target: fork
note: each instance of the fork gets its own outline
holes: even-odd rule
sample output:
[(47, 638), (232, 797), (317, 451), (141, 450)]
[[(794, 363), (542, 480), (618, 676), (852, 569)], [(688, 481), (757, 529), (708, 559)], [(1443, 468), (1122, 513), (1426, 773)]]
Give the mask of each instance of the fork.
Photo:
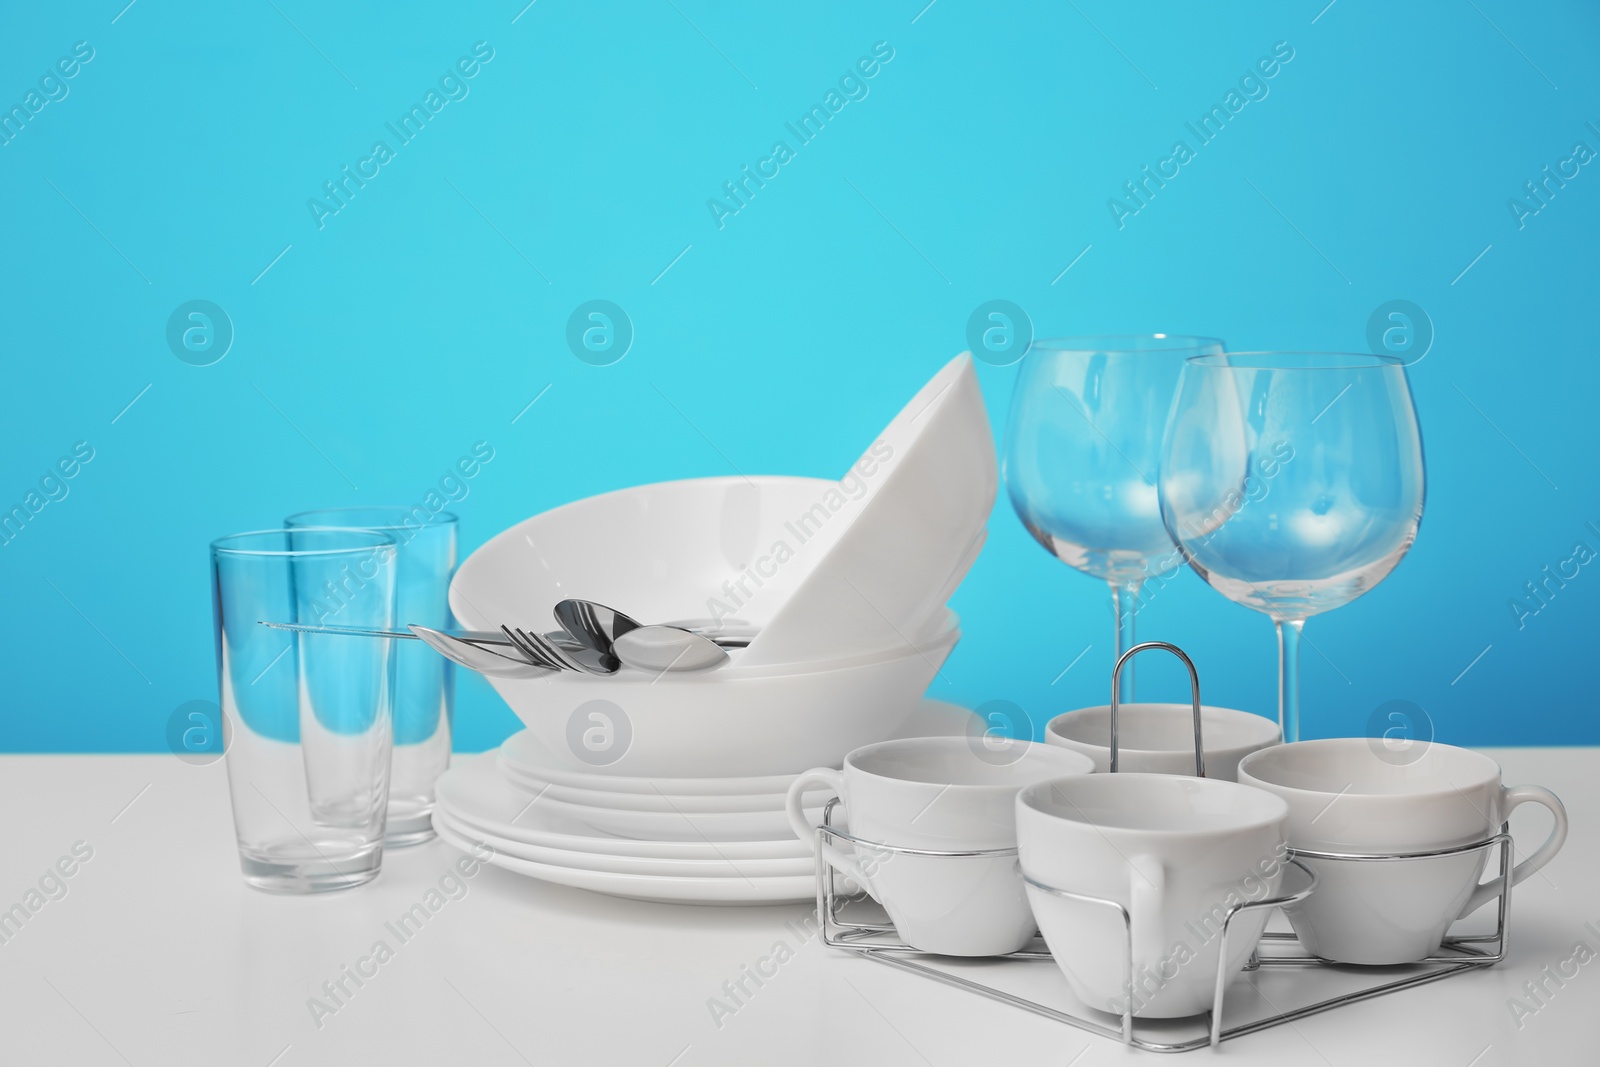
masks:
[(503, 625), (499, 627), (516, 649), (534, 665), (557, 671), (564, 670), (595, 675), (608, 675), (616, 672), (620, 663), (613, 656), (600, 657), (593, 665), (575, 657), (543, 634)]

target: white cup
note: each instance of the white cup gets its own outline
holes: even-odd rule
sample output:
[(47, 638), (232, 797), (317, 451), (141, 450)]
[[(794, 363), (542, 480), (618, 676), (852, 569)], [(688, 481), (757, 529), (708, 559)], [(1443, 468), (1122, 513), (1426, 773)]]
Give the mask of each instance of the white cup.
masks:
[(1020, 789), (1035, 782), (1091, 773), (1092, 761), (1079, 753), (1020, 740), (998, 750), (977, 747), (965, 736), (892, 740), (857, 749), (845, 757), (843, 771), (820, 767), (801, 774), (789, 788), (786, 807), (790, 824), (801, 839), (816, 842), (815, 828), (801, 808), (805, 791), (822, 782), (840, 795), (851, 835), (858, 840), (911, 849), (948, 852), (1006, 850), (1000, 855), (969, 857), (926, 856), (855, 844), (852, 854), (825, 844), (823, 859), (861, 884), (883, 905), (902, 940), (920, 951), (957, 956), (1001, 955), (1022, 949), (1037, 930), (1016, 867), (1015, 797)]
[[(1272, 794), (1234, 783), (1185, 776), (1119, 772), (1045, 782), (1023, 789), (1016, 801), (1021, 872), (1036, 883), (1092, 900), (1063, 898), (1029, 883), (1026, 888), (1039, 928), (1074, 994), (1091, 1009), (1148, 1018), (1183, 1018), (1212, 1009), (1226, 918), (1236, 905), (1272, 899), (1280, 887), (1287, 858), (1288, 805)], [(1231, 981), (1257, 945), (1270, 908), (1239, 912), (1227, 928), (1226, 973)]]
[[(1335, 738), (1287, 744), (1252, 754), (1240, 764), (1240, 781), (1274, 793), (1290, 804), (1290, 844), (1294, 849), (1369, 855), (1434, 850), (1484, 841), (1497, 834), (1513, 808), (1531, 800), (1551, 809), (1555, 825), (1549, 839), (1510, 873), (1513, 886), (1544, 866), (1562, 846), (1568, 831), (1564, 806), (1550, 791), (1538, 786), (1503, 787), (1498, 763), (1480, 753), (1444, 744), (1419, 742), (1401, 758), (1365, 738)], [(1318, 887), (1308, 900), (1284, 909), (1304, 947), (1313, 954), (1340, 963), (1382, 965), (1415, 962), (1436, 952), (1450, 925), (1501, 894), (1500, 878), (1478, 885), (1491, 848), (1442, 857), (1393, 861), (1303, 860), (1318, 873)]]
[[(1118, 706), (1118, 741), (1119, 771), (1193, 775), (1195, 770), (1195, 746), (1192, 705), (1173, 703), (1125, 703)], [(1240, 710), (1202, 705), (1201, 715), (1205, 777), (1237, 782), (1238, 763), (1249, 753), (1281, 742), (1281, 730), (1275, 721)], [(1110, 769), (1110, 706), (1093, 706), (1066, 712), (1047, 723), (1045, 742), (1082, 752), (1094, 759), (1096, 771), (1104, 772)]]

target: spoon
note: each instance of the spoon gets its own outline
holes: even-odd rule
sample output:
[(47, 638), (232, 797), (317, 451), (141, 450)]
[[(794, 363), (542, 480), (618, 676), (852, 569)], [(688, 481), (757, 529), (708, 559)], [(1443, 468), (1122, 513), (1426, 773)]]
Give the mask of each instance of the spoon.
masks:
[[(481, 631), (443, 631), (414, 624), (406, 631), (285, 623), (264, 620), (260, 623), (268, 628), (304, 633), (360, 636), (376, 638), (422, 640), (442, 655), (456, 663), (485, 675), (516, 678), (535, 677), (550, 670), (565, 669), (546, 665), (543, 660), (534, 661), (524, 655), (515, 643), (499, 632)], [(553, 642), (563, 645), (568, 655), (586, 662), (600, 659), (598, 654), (563, 635), (551, 636)]]
[[(646, 626), (624, 613), (597, 602), (580, 599), (565, 599), (555, 605), (554, 614), (559, 624), (579, 642), (602, 653), (608, 652), (620, 636)], [(758, 632), (755, 628), (735, 620), (696, 620), (667, 622), (659, 626), (698, 635), (724, 648), (745, 648)]]
[(625, 614), (593, 601), (578, 599), (564, 599), (554, 606), (553, 613), (559, 625), (581, 643), (601, 653), (609, 653), (615, 640), (623, 634), (639, 628), (641, 624)]
[(709, 638), (689, 630), (665, 625), (645, 625), (628, 630), (616, 637), (611, 646), (611, 654), (624, 665), (638, 670), (652, 672), (684, 672), (705, 670), (723, 666), (730, 658), (725, 649)]

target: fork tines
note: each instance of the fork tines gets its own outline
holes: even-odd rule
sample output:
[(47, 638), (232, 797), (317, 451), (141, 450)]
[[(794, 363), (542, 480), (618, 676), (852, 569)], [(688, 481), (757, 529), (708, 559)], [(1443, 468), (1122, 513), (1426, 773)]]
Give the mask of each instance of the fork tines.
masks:
[(520, 630), (501, 625), (500, 629), (516, 649), (533, 665), (552, 670), (570, 669), (547, 651), (543, 643), (532, 640), (530, 635)]

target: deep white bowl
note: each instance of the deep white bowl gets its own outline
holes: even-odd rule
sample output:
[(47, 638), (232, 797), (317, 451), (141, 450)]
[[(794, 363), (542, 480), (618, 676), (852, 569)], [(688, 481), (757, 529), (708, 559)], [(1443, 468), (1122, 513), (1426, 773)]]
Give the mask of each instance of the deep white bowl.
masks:
[[(741, 668), (737, 659), (716, 671), (657, 675), (625, 669), (607, 678), (565, 672), (527, 679), (489, 678), (490, 683), (565, 770), (603, 775), (699, 777), (779, 775), (837, 762), (852, 748), (896, 736), (960, 636), (956, 616), (943, 608), (901, 647), (823, 662)], [(463, 563), (451, 584), (450, 605), (466, 628), (491, 629), (503, 622), (553, 628), (553, 605), (568, 596), (597, 600), (649, 622), (730, 614), (757, 627), (770, 621), (740, 590), (795, 582), (800, 575), (778, 546), (798, 547), (798, 520), (839, 483), (819, 479), (736, 476), (650, 484), (577, 501), (526, 520), (490, 540)]]
[[(847, 523), (851, 517), (843, 509), (827, 520), (828, 502), (849, 501), (837, 481), (789, 476), (730, 476), (655, 483), (608, 492), (557, 507), (510, 527), (481, 546), (462, 563), (450, 586), (450, 604), (456, 617), (465, 627), (493, 629), (510, 619), (525, 627), (553, 628), (553, 607), (562, 599), (577, 597), (605, 603), (647, 623), (724, 616), (764, 628), (815, 561), (814, 545), (832, 532), (821, 525), (826, 522)], [(789, 673), (792, 662), (747, 668), (738, 663), (742, 652), (736, 649), (731, 663), (717, 672)], [(863, 649), (860, 656), (829, 657), (829, 665), (904, 653), (904, 646), (885, 650)], [(926, 622), (931, 629), (943, 621), (936, 609)]]

